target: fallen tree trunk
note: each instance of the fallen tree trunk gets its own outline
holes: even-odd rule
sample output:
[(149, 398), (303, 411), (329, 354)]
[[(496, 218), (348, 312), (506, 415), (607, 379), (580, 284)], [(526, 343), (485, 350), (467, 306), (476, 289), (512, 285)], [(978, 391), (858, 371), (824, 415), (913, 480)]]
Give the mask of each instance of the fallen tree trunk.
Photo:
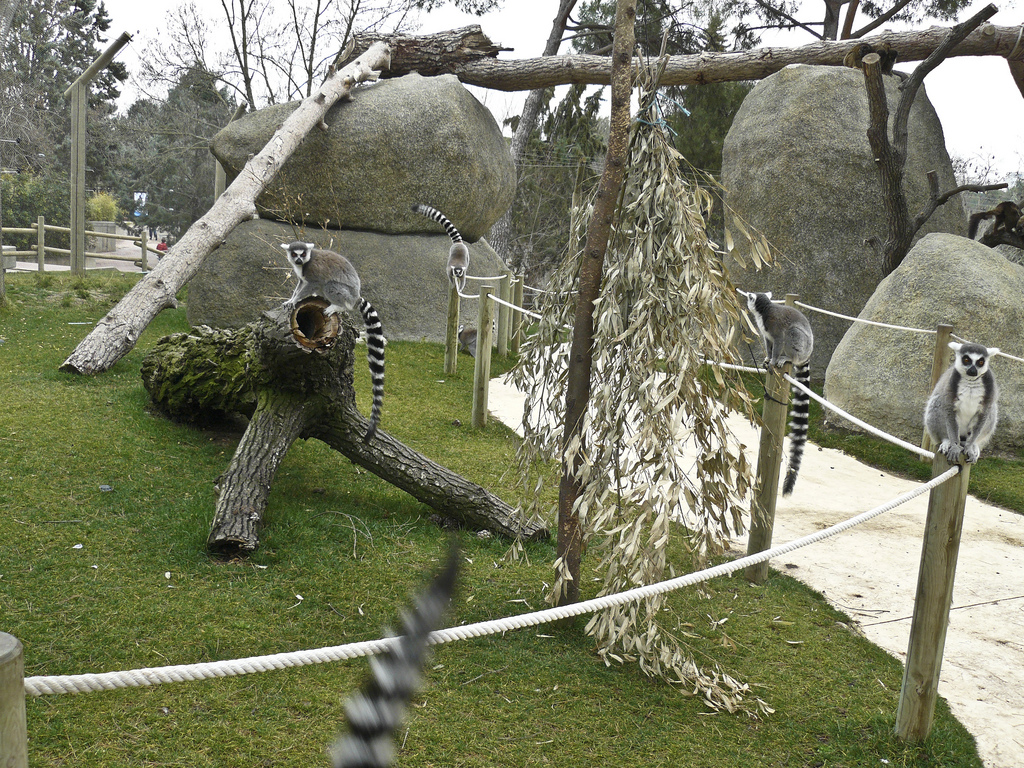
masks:
[[(503, 91), (531, 90), (575, 83), (609, 85), (611, 76), (610, 57), (593, 55), (565, 55), (513, 60), (497, 60), (498, 46), (484, 44), (479, 25), (454, 31), (465, 37), (461, 43), (452, 40), (453, 33), (445, 33), (440, 44), (433, 35), (416, 38), (403, 37), (402, 53), (394, 55), (387, 76), (395, 77), (422, 70), (423, 62), (417, 46), (428, 52), (444, 45), (446, 53), (430, 65), (430, 74), (452, 73), (467, 84)], [(660, 81), (662, 86), (691, 85), (762, 79), (792, 64), (842, 65), (844, 57), (854, 45), (869, 41), (873, 45), (888, 43), (899, 52), (899, 63), (923, 60), (933, 53), (953, 27), (933, 27), (928, 29), (903, 32), (887, 32), (858, 40), (821, 41), (795, 48), (765, 47), (730, 53), (707, 52), (699, 54), (670, 56)], [(1018, 46), (1019, 27), (1002, 27), (986, 24), (956, 46), (947, 56), (1002, 56), (1018, 62), (1024, 55), (1024, 46)], [(392, 40), (389, 36), (357, 35), (355, 51), (382, 40)]]
[(274, 475), (295, 439), (318, 438), (356, 463), (432, 507), (439, 514), (473, 529), (486, 529), (509, 538), (539, 539), (547, 536), (546, 528), (520, 520), (512, 508), (494, 495), (436, 463), (380, 430), (368, 444), (362, 440), (369, 422), (357, 411), (353, 386), (354, 330), (321, 312), (328, 304), (317, 297), (301, 303), (292, 314), (281, 308), (240, 329), (203, 328), (162, 338), (142, 364), (142, 379), (155, 404), (170, 417), (194, 422), (240, 412), (251, 417), (227, 470), (218, 481), (218, 498), (207, 544), (212, 551), (229, 556), (255, 551)]
[(387, 67), (390, 52), (386, 44), (378, 43), (357, 59), (328, 78), (316, 93), (308, 97), (285, 121), (261, 152), (250, 159), (242, 171), (203, 217), (197, 221), (157, 264), (96, 326), (60, 367), (62, 371), (92, 375), (107, 370), (133, 348), (142, 332), (157, 314), (165, 308), (176, 306), (175, 294), (192, 278), (207, 255), (222, 242), (238, 223), (256, 216), (255, 200), (312, 128), (322, 123), (329, 108), (340, 98), (349, 94), (358, 82), (377, 80), (379, 69)]

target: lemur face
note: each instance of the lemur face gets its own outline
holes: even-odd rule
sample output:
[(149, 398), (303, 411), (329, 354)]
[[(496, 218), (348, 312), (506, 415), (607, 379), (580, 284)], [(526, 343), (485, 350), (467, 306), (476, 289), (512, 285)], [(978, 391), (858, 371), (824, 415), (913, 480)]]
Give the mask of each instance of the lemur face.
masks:
[(295, 241), (289, 244), (281, 244), (281, 247), (286, 250), (289, 259), (295, 266), (303, 266), (310, 260), (312, 251), (315, 247), (315, 243), (306, 243), (302, 241)]
[(984, 375), (987, 371), (990, 357), (999, 352), (998, 348), (989, 349), (979, 344), (950, 342), (949, 346), (956, 353), (955, 366), (961, 375), (972, 379)]

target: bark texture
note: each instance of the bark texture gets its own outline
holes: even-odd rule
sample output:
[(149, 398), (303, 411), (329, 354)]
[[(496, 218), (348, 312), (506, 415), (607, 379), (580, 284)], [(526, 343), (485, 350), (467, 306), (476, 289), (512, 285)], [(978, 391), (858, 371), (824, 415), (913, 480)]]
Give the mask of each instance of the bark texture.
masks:
[[(868, 239), (881, 257), (884, 275), (889, 275), (898, 267), (909, 251), (914, 236), (934, 209), (935, 205), (912, 219), (902, 185), (907, 153), (909, 115), (916, 95), (926, 76), (951, 54), (980, 25), (997, 12), (995, 5), (988, 5), (966, 22), (954, 26), (901, 86), (901, 94), (892, 123), (890, 141), (888, 108), (877, 53), (864, 57), (864, 74), (871, 116), (867, 137), (877, 160), (887, 221), (887, 235), (884, 241), (876, 237)], [(934, 204), (940, 196), (931, 176), (931, 198)]]
[[(796, 48), (768, 47), (733, 53), (712, 53), (671, 56), (660, 80), (661, 85), (699, 85), (711, 83), (762, 79), (792, 64), (842, 65), (844, 57), (854, 45), (864, 42), (879, 44), (887, 42), (899, 51), (899, 62), (921, 61), (932, 54), (950, 32), (949, 27), (933, 27), (928, 29), (903, 32), (888, 32), (860, 40), (822, 41)], [(531, 90), (573, 83), (609, 84), (611, 80), (611, 63), (609, 57), (592, 55), (565, 55), (505, 61), (491, 58), (475, 58), (453, 66), (450, 70), (464, 83), (504, 91)], [(951, 57), (966, 56), (1007, 56), (1014, 51), (1020, 27), (1004, 27), (985, 24), (956, 45), (947, 55)], [(402, 61), (393, 61), (390, 73), (401, 73), (404, 68)]]
[(486, 528), (502, 536), (535, 539), (547, 537), (546, 528), (520, 520), (513, 509), (487, 490), (468, 481), (379, 430), (368, 444), (362, 440), (369, 422), (356, 410), (353, 378), (355, 332), (347, 325), (315, 319), (327, 303), (314, 298), (299, 306), (293, 315), (281, 309), (268, 313), (260, 320), (238, 329), (199, 328), (190, 333), (164, 337), (143, 361), (142, 379), (155, 404), (170, 417), (192, 422), (238, 412), (252, 417), (226, 472), (217, 480), (219, 493), (208, 541), (210, 550), (229, 556), (253, 551), (258, 546), (260, 526), (276, 471), (295, 438), (319, 438), (357, 464), (434, 508), (438, 513), (470, 528)]
[(316, 93), (306, 99), (284, 122), (269, 143), (246, 164), (245, 168), (202, 218), (198, 220), (158, 263), (96, 326), (60, 367), (62, 371), (90, 374), (106, 371), (133, 348), (142, 332), (161, 310), (176, 305), (175, 295), (193, 276), (207, 255), (222, 242), (238, 223), (256, 216), (255, 199), (313, 127), (321, 123), (328, 110), (338, 99), (349, 94), (357, 83), (378, 78), (378, 71), (387, 66), (390, 52), (385, 44), (381, 43), (371, 48), (366, 54), (328, 78)]

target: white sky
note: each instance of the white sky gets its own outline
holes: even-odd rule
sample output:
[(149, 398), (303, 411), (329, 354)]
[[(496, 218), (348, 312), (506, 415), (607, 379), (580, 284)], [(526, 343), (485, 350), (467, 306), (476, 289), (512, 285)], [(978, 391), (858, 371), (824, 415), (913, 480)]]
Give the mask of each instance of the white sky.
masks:
[[(970, 158), (991, 157), (993, 166), (1005, 173), (1024, 172), (1024, 97), (1017, 89), (1002, 57), (960, 57), (947, 60), (926, 78), (925, 88), (942, 122), (949, 154)], [(494, 43), (516, 50), (499, 55), (503, 59), (538, 57), (546, 40), (557, 5), (557, 0), (504, 0), (505, 9), (480, 18), (445, 8), (423, 17), (420, 32), (427, 33), (478, 23)], [(117, 57), (133, 72), (148, 40), (158, 34), (167, 12), (182, 0), (103, 0), (113, 21), (109, 34), (112, 40), (125, 30), (135, 38)], [(516, 114), (521, 95), (472, 88), (477, 97), (491, 109), (499, 123), (510, 113)], [(999, 26), (1016, 26), (1024, 23), (1023, 0), (1006, 0), (991, 21)], [(793, 47), (813, 42), (806, 33), (790, 33), (779, 39), (775, 44)], [(988, 0), (975, 0), (961, 20), (988, 4)], [(820, 16), (821, 0), (807, 0), (817, 11), (812, 17)]]

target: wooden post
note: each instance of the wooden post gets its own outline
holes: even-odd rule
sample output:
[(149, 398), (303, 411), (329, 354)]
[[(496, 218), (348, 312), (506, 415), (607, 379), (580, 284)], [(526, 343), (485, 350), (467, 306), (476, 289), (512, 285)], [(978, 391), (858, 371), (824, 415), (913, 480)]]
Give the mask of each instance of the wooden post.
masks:
[(86, 134), (87, 98), (89, 82), (112, 61), (117, 52), (131, 40), (129, 33), (122, 33), (75, 81), (63, 94), (71, 100), (71, 138), (72, 142), (70, 178), (71, 182), (71, 271), (80, 274), (84, 273), (86, 261), (85, 252), (85, 202)]
[[(936, 329), (936, 335), (931, 372), (930, 385), (928, 389), (929, 397), (942, 374), (949, 365), (949, 349), (948, 344), (951, 339), (953, 327), (948, 324), (939, 324)], [(924, 427), (921, 447), (926, 450), (932, 450), (930, 434)], [(922, 456), (921, 460), (926, 462), (927, 458)]]
[(457, 362), (459, 347), (458, 335), (460, 312), (460, 299), (455, 281), (450, 281), (448, 300), (448, 311), (446, 331), (446, 341), (444, 371), (445, 375), (455, 375), (457, 368)]
[(43, 272), (45, 269), (45, 216), (38, 216), (37, 221), (37, 261), (38, 271)]
[[(526, 324), (526, 316), (521, 312), (517, 310), (513, 319), (512, 326), (511, 349), (512, 354), (517, 355), (519, 354)], [(515, 281), (513, 291), (513, 298), (512, 303), (521, 310), (523, 308), (524, 294), (524, 276), (520, 275)]]
[[(901, 740), (912, 742), (924, 741), (931, 730), (953, 589), (971, 464), (962, 464), (959, 475), (936, 487), (930, 493), (907, 657), (896, 718), (895, 733)], [(936, 451), (933, 462), (932, 477), (939, 475), (951, 468), (944, 456)]]
[(87, 86), (77, 82), (71, 89), (71, 133), (72, 145), (71, 149), (70, 252), (70, 271), (75, 274), (83, 274), (85, 270), (85, 178), (86, 136), (86, 102)]
[(494, 291), (494, 286), (484, 285), (480, 287), (477, 336), (477, 345), (475, 361), (472, 415), (472, 427), (482, 428), (487, 424), (490, 368), (493, 334), (492, 329), (493, 307), (489, 297)]
[[(497, 313), (498, 317), (497, 328), (497, 351), (500, 356), (507, 357), (509, 348), (510, 308), (504, 304), (498, 304)], [(509, 272), (501, 276), (498, 288), (498, 297), (507, 303), (511, 301), (511, 276)]]
[(148, 241), (147, 236), (148, 232), (147, 227), (144, 226), (140, 237), (141, 245), (141, 270), (145, 272), (148, 271)]
[[(752, 498), (750, 532), (748, 540), (747, 555), (754, 555), (771, 547), (783, 452), (783, 441), (785, 435), (790, 386), (783, 377), (783, 373), (789, 373), (791, 365), (786, 364), (781, 371), (774, 368), (768, 368), (765, 386), (765, 398), (762, 417), (763, 424), (760, 437), (756, 484)], [(750, 565), (745, 571), (746, 578), (756, 584), (764, 583), (768, 574), (768, 562)]]
[(0, 765), (4, 768), (28, 768), (27, 749), (27, 729), (25, 699), (23, 648), (19, 640), (11, 635), (0, 632)]

